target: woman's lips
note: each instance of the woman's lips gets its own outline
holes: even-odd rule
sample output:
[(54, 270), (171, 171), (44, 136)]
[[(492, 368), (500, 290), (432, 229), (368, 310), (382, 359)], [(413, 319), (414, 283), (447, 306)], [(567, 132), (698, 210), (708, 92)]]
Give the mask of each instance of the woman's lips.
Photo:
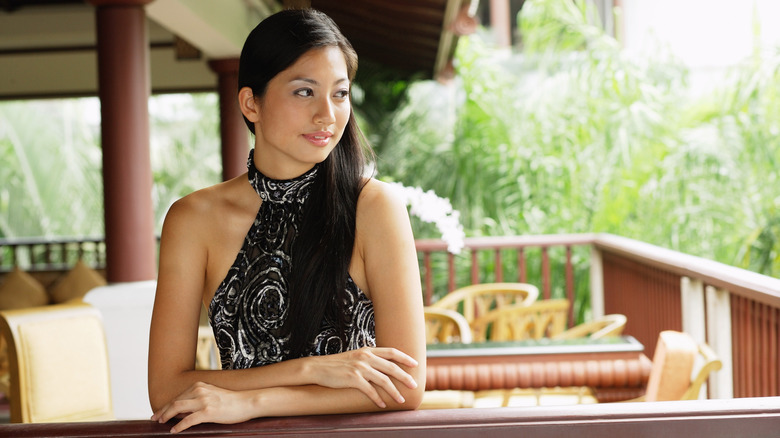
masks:
[(333, 134), (329, 132), (323, 131), (325, 132), (319, 132), (308, 134), (303, 135), (309, 142), (317, 146), (326, 146), (329, 144), (330, 138)]

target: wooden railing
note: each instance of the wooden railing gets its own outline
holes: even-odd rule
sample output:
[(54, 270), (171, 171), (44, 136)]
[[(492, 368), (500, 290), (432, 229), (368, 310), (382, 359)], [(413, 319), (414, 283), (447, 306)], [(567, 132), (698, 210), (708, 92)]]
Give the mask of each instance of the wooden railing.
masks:
[(622, 313), (628, 317), (626, 331), (645, 345), (648, 356), (652, 355), (658, 333), (666, 329), (681, 330), (689, 333), (699, 342), (707, 342), (723, 362), (723, 368), (710, 381), (710, 396), (717, 398), (775, 396), (780, 395), (780, 280), (716, 262), (661, 248), (641, 242), (612, 235), (597, 235), (593, 242), (591, 299), (594, 313)]
[[(708, 395), (715, 398), (778, 396), (780, 392), (780, 280), (698, 257), (691, 256), (634, 240), (607, 234), (566, 235), (495, 237), (466, 239), (464, 253), (459, 255), (447, 254), (445, 242), (424, 240), (418, 241), (424, 291), (426, 303), (434, 301), (443, 287), (448, 291), (467, 284), (495, 281), (530, 281), (541, 286), (543, 298), (563, 295), (573, 303), (572, 309), (588, 307), (588, 312), (580, 312), (585, 318), (617, 313), (627, 315), (628, 321), (625, 331), (645, 345), (645, 354), (652, 358), (659, 333), (665, 329), (689, 332), (697, 342), (709, 344), (723, 362), (723, 368), (710, 379)], [(587, 260), (572, 261), (572, 251), (584, 247), (591, 249)], [(517, 262), (516, 274), (510, 278), (503, 275), (503, 270)], [(467, 278), (459, 274), (457, 260), (468, 260), (460, 270), (469, 272)], [(527, 256), (532, 248), (537, 249), (536, 262), (529, 263)], [(551, 258), (550, 254), (557, 247), (563, 255), (558, 259)], [(586, 295), (576, 293), (584, 284), (588, 285)], [(572, 313), (568, 324), (576, 322)], [(554, 265), (560, 266), (557, 272), (550, 269)], [(432, 262), (438, 255), (439, 265)], [(575, 277), (574, 272), (587, 273)], [(536, 271), (528, 270), (531, 263)]]
[[(554, 235), (468, 238), (460, 255), (448, 254), (446, 242), (436, 240), (417, 240), (425, 302), (430, 303), (457, 287), (475, 283), (498, 281), (530, 282), (541, 287), (542, 298), (567, 297), (572, 303), (569, 324), (608, 313), (620, 313), (629, 317), (625, 332), (645, 345), (645, 355), (652, 357), (658, 335), (662, 330), (681, 330), (690, 333), (697, 341), (708, 343), (723, 361), (723, 369), (710, 379), (709, 396), (716, 398), (778, 396), (780, 389), (780, 280), (708, 260), (661, 248), (634, 240), (607, 234)], [(29, 239), (22, 241), (0, 241), (0, 273), (7, 272), (16, 264), (28, 271), (42, 271), (70, 265), (80, 258), (88, 260), (95, 267), (102, 268), (105, 263), (105, 251), (102, 239), (66, 239), (53, 241)]]
[[(466, 238), (463, 253), (457, 255), (447, 252), (447, 244), (440, 240), (417, 240), (417, 249), (421, 263), (421, 272), (425, 303), (429, 304), (449, 292), (459, 287), (471, 284), (508, 281), (533, 283), (540, 288), (541, 298), (565, 297), (575, 304), (570, 308), (569, 325), (574, 325), (584, 297), (575, 294), (578, 289), (587, 291), (587, 258), (582, 258), (578, 264), (573, 259), (574, 248), (588, 248), (595, 236), (591, 234), (574, 234), (570, 235), (544, 235)], [(585, 274), (585, 276), (575, 276), (575, 270)], [(556, 251), (559, 257), (551, 256)]]
[(16, 266), (31, 272), (41, 271), (66, 270), (73, 266), (78, 260), (83, 260), (94, 268), (104, 269), (106, 261), (104, 237), (83, 237), (81, 238), (59, 238), (55, 239), (39, 238), (9, 239), (0, 239), (0, 272), (7, 272)]
[[(529, 408), (517, 407), (427, 410), (355, 414), (262, 418), (229, 425), (208, 423), (197, 425), (180, 433), (181, 436), (214, 437), (261, 437), (274, 436), (359, 437), (370, 436), (414, 438), (452, 438), (482, 436), (494, 438), (512, 437), (539, 438), (561, 437), (598, 438), (609, 436), (620, 437), (713, 438), (754, 437), (777, 437), (780, 420), (780, 398), (750, 398), (738, 400), (721, 400), (591, 404)], [(161, 424), (148, 420), (73, 423), (0, 424), (0, 436), (27, 437), (168, 437), (173, 423)]]

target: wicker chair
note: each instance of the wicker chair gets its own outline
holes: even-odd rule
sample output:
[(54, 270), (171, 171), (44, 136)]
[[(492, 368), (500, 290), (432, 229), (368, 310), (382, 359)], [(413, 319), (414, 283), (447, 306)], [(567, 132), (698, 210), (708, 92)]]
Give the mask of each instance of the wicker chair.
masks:
[(462, 343), (468, 343), (472, 342), (472, 334), (467, 320), (459, 313), (452, 310), (426, 306), (424, 309), (426, 332), (426, 341), (428, 344), (439, 343), (451, 343), (455, 342)]
[(107, 346), (101, 315), (97, 309), (87, 303), (73, 302), (65, 304), (0, 311), (0, 331), (8, 343), (10, 371), (10, 410), (11, 422), (22, 423), (110, 420), (114, 417), (111, 397)]
[(477, 318), (494, 309), (510, 305), (525, 306), (535, 302), (540, 293), (536, 286), (525, 283), (485, 283), (467, 286), (454, 290), (431, 305), (431, 307), (453, 310), (462, 314), (470, 325)]
[(657, 401), (694, 400), (700, 397), (701, 388), (712, 373), (722, 368), (722, 363), (711, 348), (706, 344), (697, 344), (689, 334), (682, 332), (667, 330), (660, 333), (657, 342), (650, 374), (645, 395), (634, 399), (626, 400), (626, 402), (641, 401)]
[(554, 339), (573, 339), (577, 338), (588, 337), (592, 339), (596, 339), (613, 336), (617, 336), (621, 335), (625, 327), (627, 320), (626, 316), (621, 314), (609, 314), (570, 328), (560, 333), (550, 336)]
[(545, 337), (550, 337), (563, 332), (566, 328), (569, 305), (569, 301), (565, 299), (551, 299), (537, 301), (529, 305), (513, 305), (497, 308), (477, 318), (470, 323), (474, 342), (487, 341), (512, 341), (528, 339), (539, 339)]

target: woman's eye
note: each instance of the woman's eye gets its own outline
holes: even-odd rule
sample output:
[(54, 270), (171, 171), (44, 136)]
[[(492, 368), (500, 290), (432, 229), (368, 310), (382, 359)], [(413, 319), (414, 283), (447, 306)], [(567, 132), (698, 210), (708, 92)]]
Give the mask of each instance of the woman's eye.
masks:
[(305, 97), (309, 97), (313, 95), (313, 91), (309, 88), (303, 88), (295, 91), (294, 94), (300, 96)]
[(349, 96), (349, 91), (347, 90), (341, 90), (337, 92), (335, 96), (338, 98), (343, 99), (347, 99)]

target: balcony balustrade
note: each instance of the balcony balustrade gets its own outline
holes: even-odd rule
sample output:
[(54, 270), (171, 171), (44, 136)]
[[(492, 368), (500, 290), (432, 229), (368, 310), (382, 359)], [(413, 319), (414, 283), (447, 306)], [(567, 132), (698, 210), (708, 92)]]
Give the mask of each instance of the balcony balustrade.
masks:
[[(663, 330), (686, 331), (697, 341), (708, 343), (723, 362), (723, 369), (710, 379), (707, 392), (710, 398), (766, 397), (780, 394), (780, 280), (723, 264), (669, 250), (634, 240), (607, 234), (573, 234), (466, 238), (464, 251), (458, 255), (447, 253), (447, 243), (437, 240), (418, 240), (417, 245), (425, 303), (430, 303), (460, 286), (477, 283), (510, 281), (529, 282), (540, 286), (541, 298), (567, 298), (572, 302), (568, 324), (572, 326), (585, 319), (613, 313), (625, 314), (628, 320), (624, 333), (632, 336), (645, 346), (645, 355), (652, 357), (658, 335)], [(101, 238), (48, 240), (44, 239), (0, 240), (0, 278), (16, 265), (38, 278), (46, 286), (81, 258), (98, 271), (105, 268), (105, 246)]]

